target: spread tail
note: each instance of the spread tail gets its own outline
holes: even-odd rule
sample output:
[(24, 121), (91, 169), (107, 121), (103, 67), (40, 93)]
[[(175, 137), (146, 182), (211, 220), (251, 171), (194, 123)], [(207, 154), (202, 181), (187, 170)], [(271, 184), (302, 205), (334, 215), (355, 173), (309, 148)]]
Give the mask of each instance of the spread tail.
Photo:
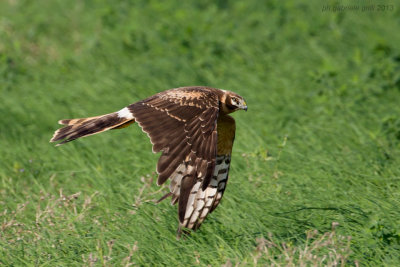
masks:
[(70, 119), (60, 120), (58, 124), (67, 125), (64, 127), (56, 130), (50, 142), (62, 141), (56, 145), (58, 146), (64, 144), (64, 143), (72, 141), (78, 138), (85, 137), (112, 129), (118, 129), (126, 127), (135, 122), (135, 119), (127, 107), (117, 112), (112, 113), (94, 117), (75, 119)]

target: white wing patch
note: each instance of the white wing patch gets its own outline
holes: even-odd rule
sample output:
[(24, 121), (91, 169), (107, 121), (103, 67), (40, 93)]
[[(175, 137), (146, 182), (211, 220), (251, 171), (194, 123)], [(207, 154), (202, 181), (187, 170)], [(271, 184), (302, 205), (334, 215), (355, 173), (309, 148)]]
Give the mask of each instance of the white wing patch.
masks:
[(134, 116), (133, 115), (127, 107), (126, 107), (122, 109), (117, 112), (118, 117), (123, 118), (125, 118), (129, 120), (134, 119)]

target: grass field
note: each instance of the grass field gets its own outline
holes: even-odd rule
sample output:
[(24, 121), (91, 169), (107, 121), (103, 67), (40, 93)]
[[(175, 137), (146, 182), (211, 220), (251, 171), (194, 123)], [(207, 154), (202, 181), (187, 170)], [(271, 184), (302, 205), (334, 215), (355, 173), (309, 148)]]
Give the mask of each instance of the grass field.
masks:
[[(132, 265), (201, 266), (301, 265), (400, 266), (400, 45), (400, 5), (394, 1), (370, 1), (375, 10), (363, 11), (366, 1), (311, 1), (301, 4), (295, 1), (150, 1), (39, 1), (5, 0), (0, 2), (0, 256), (0, 266), (127, 266)], [(176, 207), (165, 201), (159, 204), (154, 203), (168, 188), (156, 186), (154, 173), (158, 155), (152, 154), (150, 142), (137, 126), (86, 138), (57, 148), (48, 143), (60, 119), (92, 116), (111, 112), (166, 89), (191, 85), (203, 85), (232, 90), (242, 95), (248, 103), (249, 111), (234, 113), (237, 129), (229, 183), (221, 204), (206, 220), (198, 232), (177, 242), (175, 236), (178, 223)], [(338, 5), (358, 4), (359, 10), (336, 10)]]

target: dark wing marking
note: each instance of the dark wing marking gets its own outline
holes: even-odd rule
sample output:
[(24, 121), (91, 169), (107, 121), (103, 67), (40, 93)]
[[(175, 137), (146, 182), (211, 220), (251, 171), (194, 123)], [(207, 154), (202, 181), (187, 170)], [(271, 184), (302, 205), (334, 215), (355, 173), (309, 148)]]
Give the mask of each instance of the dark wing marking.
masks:
[(210, 210), (210, 213), (213, 212), (220, 202), (225, 191), (229, 175), (230, 163), (231, 159), (231, 155), (226, 155), (224, 156), (223, 156), (221, 164), (218, 166), (220, 166), (216, 172), (218, 185), (217, 186), (217, 194), (214, 202)]
[(181, 171), (179, 183), (179, 196), (175, 199), (175, 203), (179, 198), (179, 220), (183, 222), (186, 210), (187, 202), (189, 196), (192, 188), (197, 180), (201, 180), (202, 187), (206, 188), (212, 176), (215, 165), (215, 161), (217, 149), (217, 136), (216, 123), (219, 111), (219, 99), (218, 95), (214, 89), (199, 87), (193, 88), (181, 88), (169, 90), (158, 94), (140, 102), (128, 106), (136, 121), (148, 135), (153, 145), (153, 152), (163, 151), (157, 164), (158, 180), (158, 184), (163, 184), (177, 169), (180, 164), (184, 163), (184, 167)]

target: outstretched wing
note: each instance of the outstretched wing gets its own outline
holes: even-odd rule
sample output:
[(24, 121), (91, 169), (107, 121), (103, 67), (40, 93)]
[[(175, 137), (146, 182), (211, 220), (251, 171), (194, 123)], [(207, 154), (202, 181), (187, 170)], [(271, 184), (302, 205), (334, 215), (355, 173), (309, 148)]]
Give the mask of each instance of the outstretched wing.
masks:
[(219, 97), (214, 89), (201, 87), (192, 87), (188, 88), (179, 88), (166, 91), (153, 96), (147, 99), (128, 106), (135, 120), (148, 135), (153, 145), (153, 152), (163, 152), (157, 164), (158, 184), (163, 184), (168, 178), (172, 179), (171, 186), (172, 202), (176, 203), (179, 199), (179, 221), (183, 223), (187, 207), (189, 196), (193, 190), (195, 185), (205, 189), (209, 184), (214, 172), (217, 149), (217, 129), (216, 125), (219, 112)]

